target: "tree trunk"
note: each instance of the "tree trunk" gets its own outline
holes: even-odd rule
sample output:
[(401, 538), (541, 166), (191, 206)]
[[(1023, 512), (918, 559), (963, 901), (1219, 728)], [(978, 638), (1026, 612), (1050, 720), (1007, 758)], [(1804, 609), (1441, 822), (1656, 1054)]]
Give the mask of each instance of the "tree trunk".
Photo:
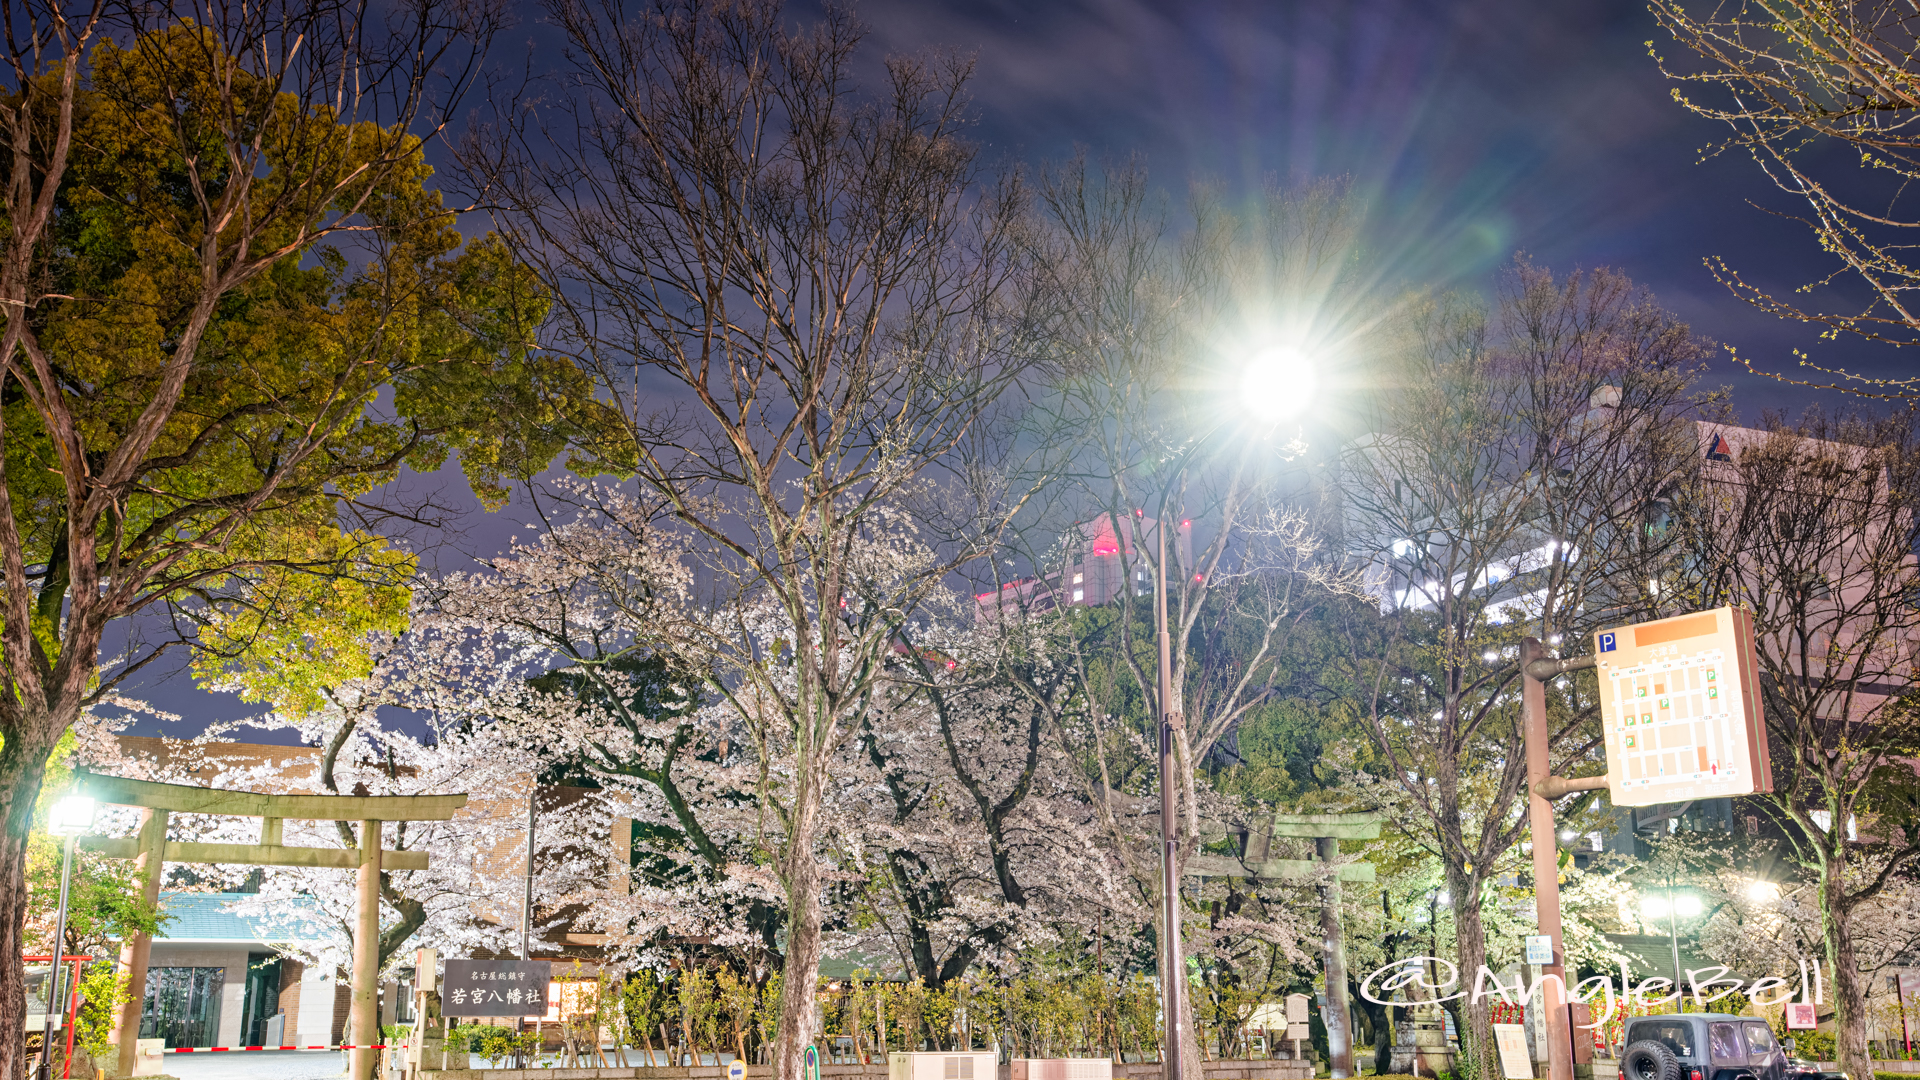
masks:
[(1868, 1053), (1865, 1027), (1866, 1007), (1849, 918), (1851, 905), (1846, 896), (1844, 865), (1834, 858), (1823, 865), (1820, 895), (1820, 909), (1826, 958), (1831, 973), (1837, 1055), (1841, 1071), (1851, 1076), (1872, 1076), (1872, 1063)]
[[(1350, 1002), (1347, 995), (1348, 980), (1342, 909), (1342, 890), (1336, 873), (1322, 889), (1321, 920), (1327, 1005), (1326, 1020), (1331, 1080), (1346, 1080), (1354, 1075), (1354, 1060)], [(1323, 864), (1335, 864), (1339, 853), (1339, 840), (1322, 836), (1316, 840), (1316, 853)]]
[(788, 914), (788, 942), (781, 987), (780, 1017), (773, 1073), (777, 1080), (802, 1080), (805, 1051), (817, 1025), (815, 992), (822, 953), (822, 921), (820, 907), (820, 869), (815, 853), (820, 795), (819, 781), (810, 769), (803, 769), (798, 779), (785, 855)]
[(32, 732), (51, 729), (56, 739), (65, 726), (47, 723), (42, 717), (40, 723), (24, 724), (10, 732), (0, 749), (0, 847), (0, 1030), (10, 1034), (0, 1040), (0, 1080), (23, 1080), (27, 1057), (22, 1040), (10, 1036), (24, 1030), (26, 1007), (25, 972), (17, 958), (24, 954), (24, 922), (29, 904), (24, 870), (33, 811), (44, 780), (46, 762), (54, 740), (34, 740)]
[(1458, 1063), (1455, 1072), (1461, 1075), (1498, 1076), (1494, 1059), (1489, 1002), (1484, 998), (1474, 1001), (1470, 992), (1478, 969), (1486, 963), (1486, 940), (1479, 900), (1478, 879), (1450, 861), (1446, 872), (1455, 918), (1460, 984), (1442, 994), (1469, 990), (1469, 996), (1456, 1001), (1459, 1033), (1462, 1057), (1469, 1060)]

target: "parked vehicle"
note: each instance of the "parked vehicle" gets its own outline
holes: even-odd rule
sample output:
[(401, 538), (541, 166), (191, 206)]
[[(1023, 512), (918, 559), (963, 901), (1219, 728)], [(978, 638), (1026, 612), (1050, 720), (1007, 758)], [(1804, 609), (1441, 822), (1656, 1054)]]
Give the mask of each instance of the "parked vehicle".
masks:
[(1764, 1020), (1727, 1014), (1702, 1013), (1658, 1015), (1631, 1019), (1627, 1028), (1621, 1064), (1622, 1080), (1848, 1080), (1842, 1073), (1822, 1073), (1810, 1065), (1802, 1073)]
[(1821, 1069), (1817, 1063), (1793, 1056), (1796, 1051), (1794, 1040), (1789, 1038), (1782, 1040), (1782, 1044), (1789, 1056), (1787, 1071), (1788, 1080), (1849, 1080), (1847, 1074), (1841, 1071)]

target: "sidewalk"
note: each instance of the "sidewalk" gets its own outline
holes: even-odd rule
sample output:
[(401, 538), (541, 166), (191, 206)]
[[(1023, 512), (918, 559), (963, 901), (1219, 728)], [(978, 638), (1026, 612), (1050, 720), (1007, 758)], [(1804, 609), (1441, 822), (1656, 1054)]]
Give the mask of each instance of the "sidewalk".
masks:
[(171, 1053), (164, 1055), (163, 1065), (165, 1073), (180, 1080), (332, 1080), (346, 1074), (347, 1053), (337, 1051), (280, 1051), (274, 1050), (183, 1054)]

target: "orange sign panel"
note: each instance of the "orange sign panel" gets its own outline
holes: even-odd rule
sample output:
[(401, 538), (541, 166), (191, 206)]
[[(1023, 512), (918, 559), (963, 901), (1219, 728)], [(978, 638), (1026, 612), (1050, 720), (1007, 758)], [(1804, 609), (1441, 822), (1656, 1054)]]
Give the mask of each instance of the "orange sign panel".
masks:
[(1611, 800), (1618, 806), (1642, 806), (1772, 791), (1772, 780), (1759, 687), (1751, 613), (1728, 607), (1598, 632), (1595, 641)]

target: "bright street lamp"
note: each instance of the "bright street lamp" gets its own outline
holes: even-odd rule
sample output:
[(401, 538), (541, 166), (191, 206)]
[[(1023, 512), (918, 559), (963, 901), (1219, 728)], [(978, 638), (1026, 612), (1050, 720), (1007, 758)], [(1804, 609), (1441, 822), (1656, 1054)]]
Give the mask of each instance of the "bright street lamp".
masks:
[(1249, 411), (1262, 419), (1276, 421), (1292, 418), (1306, 408), (1314, 393), (1316, 378), (1314, 366), (1304, 351), (1293, 346), (1274, 346), (1256, 353), (1243, 371), (1240, 383), (1241, 403)]
[(94, 799), (78, 794), (63, 797), (55, 802), (49, 811), (49, 832), (61, 836), (75, 836), (90, 830), (97, 807)]
[[(1158, 551), (1155, 596), (1155, 617), (1158, 664), (1158, 774), (1161, 796), (1164, 922), (1166, 966), (1162, 973), (1163, 1042), (1166, 1080), (1182, 1080), (1181, 1004), (1185, 969), (1181, 940), (1178, 873), (1176, 868), (1177, 816), (1173, 738), (1174, 713), (1171, 700), (1171, 647), (1169, 630), (1167, 540), (1170, 522), (1168, 507), (1173, 482), (1162, 487), (1155, 528)], [(1257, 417), (1273, 424), (1299, 412), (1310, 398), (1314, 383), (1313, 371), (1304, 354), (1296, 348), (1276, 345), (1254, 353), (1241, 376), (1241, 405)], [(1177, 476), (1205, 443), (1228, 425), (1224, 419), (1194, 441), (1173, 474)]]
[(77, 838), (91, 828), (96, 809), (95, 800), (83, 795), (71, 794), (55, 802), (49, 812), (49, 832), (66, 838), (63, 862), (55, 933), (52, 946), (52, 967), (43, 1026), (43, 1051), (41, 1056), (40, 1073), (43, 1078), (50, 1077), (53, 1048), (54, 1017), (58, 1015), (63, 971), (64, 938), (68, 913), (71, 867)]
[(1640, 905), (1642, 913), (1649, 921), (1663, 917), (1668, 919), (1674, 971), (1674, 985), (1677, 989), (1683, 985), (1681, 962), (1678, 948), (1677, 921), (1679, 917), (1696, 917), (1703, 913), (1704, 907), (1701, 897), (1691, 892), (1677, 892), (1669, 881), (1660, 896), (1648, 895), (1642, 897)]

